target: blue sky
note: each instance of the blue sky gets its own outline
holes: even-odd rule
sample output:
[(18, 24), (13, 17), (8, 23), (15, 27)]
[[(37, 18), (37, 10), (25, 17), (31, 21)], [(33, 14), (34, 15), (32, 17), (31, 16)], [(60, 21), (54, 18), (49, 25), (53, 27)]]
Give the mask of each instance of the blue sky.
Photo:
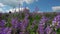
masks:
[[(42, 11), (53, 11), (52, 8), (52, 7), (56, 6), (60, 6), (60, 0), (38, 0), (38, 2), (35, 2), (27, 6), (29, 6), (29, 7), (34, 9), (35, 6), (38, 6), (39, 10)], [(31, 6), (30, 7), (30, 5), (31, 5)]]
[[(51, 11), (58, 9), (56, 10), (60, 10), (60, 0), (18, 0), (22, 2), (20, 2), (22, 6), (22, 7), (26, 7), (30, 8), (30, 11), (34, 11), (36, 6), (39, 8), (39, 11), (45, 12), (49, 11), (47, 12), (53, 12)], [(1, 7), (1, 6), (0, 7), (0, 10), (2, 7), (2, 10), (5, 10), (3, 11), (8, 10), (10, 9), (14, 7), (12, 6), (16, 6), (17, 8), (18, 4), (17, 0), (10, 0), (12, 1), (8, 0), (0, 0), (0, 5), (3, 5), (5, 5)], [(53, 7), (53, 8), (52, 9), (52, 7)]]

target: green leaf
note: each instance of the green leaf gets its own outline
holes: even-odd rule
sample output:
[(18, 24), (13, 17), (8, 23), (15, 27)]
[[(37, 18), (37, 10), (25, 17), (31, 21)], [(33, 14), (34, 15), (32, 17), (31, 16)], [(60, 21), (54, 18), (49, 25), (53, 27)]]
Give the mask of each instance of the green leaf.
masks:
[(60, 34), (60, 28), (58, 29), (57, 30), (57, 34)]
[(7, 27), (11, 27), (12, 26), (11, 23), (8, 22), (4, 25)]

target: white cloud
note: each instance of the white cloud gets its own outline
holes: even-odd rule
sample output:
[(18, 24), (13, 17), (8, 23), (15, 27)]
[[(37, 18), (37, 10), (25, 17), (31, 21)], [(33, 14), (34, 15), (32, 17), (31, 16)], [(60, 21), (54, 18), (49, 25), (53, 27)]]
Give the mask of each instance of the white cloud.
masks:
[(2, 3), (0, 3), (0, 7), (2, 7), (7, 6)]
[[(8, 12), (11, 11), (13, 13), (14, 13), (16, 9), (16, 12), (19, 12), (19, 8), (15, 8), (13, 9), (9, 9)], [(22, 12), (24, 8), (20, 8), (20, 9)]]
[(24, 0), (24, 3), (25, 1), (28, 5), (29, 4), (33, 2), (35, 1), (33, 0)]
[(2, 3), (0, 3), (0, 13), (4, 13), (3, 7), (6, 6)]
[(1, 3), (8, 5), (15, 6), (19, 4), (20, 1), (21, 6), (24, 2), (28, 4), (29, 4), (34, 2), (39, 0), (0, 0), (0, 4)]
[[(11, 7), (9, 10), (13, 10), (11, 8), (15, 6), (18, 6), (19, 3), (19, 1), (22, 6), (24, 4), (22, 3), (30, 4), (39, 0), (0, 0), (0, 12), (10, 12), (8, 10), (9, 7)], [(18, 8), (15, 9), (18, 11)], [(6, 6), (7, 6), (7, 7), (6, 8)], [(7, 10), (6, 11), (6, 9), (7, 9)]]
[[(3, 3), (0, 3), (0, 11), (1, 13), (8, 13), (9, 11), (12, 11), (13, 14), (15, 12), (15, 9), (16, 9), (16, 12), (19, 12), (19, 8), (15, 8), (13, 9), (13, 8), (11, 8), (9, 9), (9, 6), (8, 5), (4, 5)], [(20, 8), (21, 11), (23, 11), (24, 10), (24, 8)], [(26, 9), (30, 9), (27, 6)], [(8, 6), (7, 8), (6, 6)], [(8, 9), (7, 9), (8, 8)]]
[(55, 11), (59, 11), (60, 10), (60, 6), (55, 6), (51, 8), (53, 9), (51, 10)]
[[(13, 13), (14, 13), (16, 9), (16, 12), (19, 12), (19, 8), (15, 8), (13, 9), (6, 10), (8, 14), (9, 10), (10, 11)], [(25, 8), (20, 8), (20, 11), (24, 11)], [(26, 9), (29, 9), (27, 6)]]

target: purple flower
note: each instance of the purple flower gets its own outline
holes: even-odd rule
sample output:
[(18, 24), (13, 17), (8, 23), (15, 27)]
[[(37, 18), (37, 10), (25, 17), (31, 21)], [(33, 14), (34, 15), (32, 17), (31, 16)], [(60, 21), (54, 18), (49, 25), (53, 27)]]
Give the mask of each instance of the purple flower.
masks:
[(54, 21), (53, 19), (52, 24), (53, 26), (58, 25), (58, 24), (55, 19)]
[(22, 20), (21, 22), (20, 20), (18, 23), (18, 28), (21, 28), (23, 24)]
[(60, 21), (60, 15), (58, 15), (54, 18), (58, 21)]
[(60, 28), (60, 20), (59, 22), (58, 20), (57, 25), (57, 26), (55, 27)]
[(45, 24), (48, 19), (49, 18), (47, 18), (44, 16), (43, 16), (40, 22), (40, 24), (45, 25)]
[(51, 34), (52, 30), (50, 27), (51, 26), (47, 26), (45, 30), (46, 34)]
[(7, 27), (5, 28), (0, 28), (3, 30), (0, 30), (0, 34), (11, 34), (11, 28)]
[(5, 26), (6, 21), (5, 20), (1, 20), (0, 22), (0, 26), (3, 27)]
[(24, 27), (27, 27), (29, 23), (29, 20), (28, 19), (24, 19), (23, 22)]
[(9, 27), (5, 28), (3, 31), (3, 34), (11, 34), (11, 28), (7, 28)]
[(57, 15), (52, 22), (52, 25), (60, 28), (60, 15)]
[(45, 22), (46, 24), (47, 19), (44, 15), (39, 23), (38, 28), (39, 34), (44, 34)]
[(20, 29), (20, 31), (25, 31), (26, 25), (23, 25), (26, 23), (22, 21), (21, 20), (18, 24), (18, 29)]
[(44, 34), (44, 25), (39, 24), (38, 28), (39, 34)]
[(13, 28), (17, 28), (18, 26), (18, 22), (17, 18), (12, 18), (11, 23)]
[(25, 15), (26, 20), (29, 16), (28, 14), (25, 14)]
[(4, 27), (0, 27), (0, 34), (2, 34), (2, 33), (5, 28)]

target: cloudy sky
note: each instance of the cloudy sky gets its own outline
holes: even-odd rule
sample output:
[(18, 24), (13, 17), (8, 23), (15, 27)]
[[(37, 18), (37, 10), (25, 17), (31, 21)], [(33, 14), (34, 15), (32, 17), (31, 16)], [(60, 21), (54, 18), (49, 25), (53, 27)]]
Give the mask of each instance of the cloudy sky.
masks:
[(1, 11), (4, 12), (8, 12), (8, 10), (15, 8), (13, 7), (18, 8), (18, 4), (20, 3), (21, 7), (27, 7), (31, 10), (29, 11), (34, 11), (34, 7), (35, 9), (36, 5), (39, 9), (39, 11), (46, 12), (52, 12), (58, 10), (60, 10), (60, 0), (0, 0), (0, 13)]

